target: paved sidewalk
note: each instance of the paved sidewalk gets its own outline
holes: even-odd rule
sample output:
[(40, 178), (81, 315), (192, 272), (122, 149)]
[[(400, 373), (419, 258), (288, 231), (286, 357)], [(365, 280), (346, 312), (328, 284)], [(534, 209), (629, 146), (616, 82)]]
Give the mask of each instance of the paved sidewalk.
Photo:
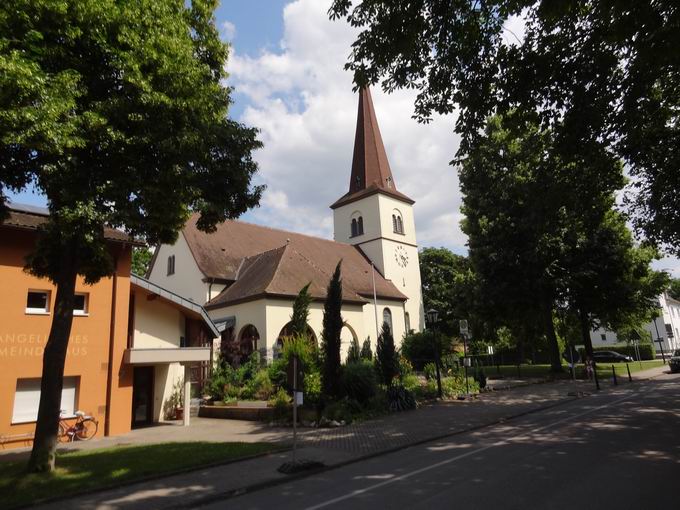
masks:
[[(415, 411), (395, 414), (377, 419), (334, 429), (302, 429), (298, 457), (322, 461), (328, 466), (336, 466), (448, 435), (486, 426), (573, 400), (575, 394), (586, 394), (595, 392), (593, 383), (584, 381), (561, 381), (518, 387), (505, 391), (485, 393), (475, 400), (432, 403)], [(277, 472), (276, 468), (292, 457), (292, 452), (288, 451), (253, 459), (192, 471), (54, 502), (38, 507), (45, 509), (110, 509), (189, 508), (207, 500), (216, 501), (237, 493), (282, 482), (291, 479)], [(176, 440), (248, 441), (263, 440), (278, 442), (290, 442), (291, 429), (273, 428), (263, 424), (222, 420), (196, 419), (188, 429), (171, 425), (140, 430), (119, 438), (108, 438), (92, 443), (93, 447), (142, 442)], [(635, 374), (635, 379), (641, 380), (659, 376), (668, 371), (668, 367), (659, 367)], [(603, 390), (613, 387), (611, 381), (601, 381)], [(627, 378), (618, 385), (622, 389), (629, 385)]]

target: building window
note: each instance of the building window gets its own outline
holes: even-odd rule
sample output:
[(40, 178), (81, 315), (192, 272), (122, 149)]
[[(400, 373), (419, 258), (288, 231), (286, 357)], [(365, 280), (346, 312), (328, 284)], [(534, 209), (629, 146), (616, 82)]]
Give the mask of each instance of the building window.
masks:
[(359, 215), (352, 218), (351, 223), (351, 236), (349, 237), (354, 237), (362, 235), (364, 234), (363, 220), (362, 216)]
[(404, 234), (403, 222), (401, 213), (399, 211), (395, 210), (392, 215), (393, 232), (396, 233), (400, 234)]
[(50, 291), (29, 290), (27, 296), (26, 309), (26, 313), (37, 314), (49, 314), (50, 296)]
[(88, 315), (89, 305), (89, 294), (85, 293), (76, 293), (74, 303), (74, 308), (73, 315), (79, 315), (84, 316)]
[(169, 276), (175, 274), (175, 255), (172, 255), (168, 257), (167, 262), (167, 275)]
[(387, 324), (391, 332), (393, 333), (392, 322), (392, 316), (391, 312), (388, 308), (384, 308), (383, 313), (383, 323)]
[(405, 329), (408, 335), (411, 329), (410, 322), (410, 316), (408, 312), (405, 312), (404, 316), (405, 320)]
[[(40, 398), (40, 390), (41, 378), (17, 379), (12, 418), (12, 423), (22, 423), (33, 422), (37, 420), (38, 409)], [(73, 416), (77, 408), (76, 401), (79, 377), (63, 377), (63, 384), (60, 407), (63, 412), (63, 416)]]
[(601, 335), (601, 339), (602, 341), (606, 341), (606, 334), (602, 333)]

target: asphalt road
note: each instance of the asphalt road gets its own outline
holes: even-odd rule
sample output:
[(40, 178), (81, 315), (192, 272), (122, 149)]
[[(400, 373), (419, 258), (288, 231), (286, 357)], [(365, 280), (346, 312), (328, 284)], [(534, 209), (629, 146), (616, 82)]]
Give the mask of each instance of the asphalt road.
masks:
[(588, 397), (496, 426), (411, 448), (241, 496), (211, 503), (202, 508), (320, 509), (325, 508), (376, 509), (380, 508), (544, 509), (637, 509), (680, 509), (680, 376), (674, 375)]

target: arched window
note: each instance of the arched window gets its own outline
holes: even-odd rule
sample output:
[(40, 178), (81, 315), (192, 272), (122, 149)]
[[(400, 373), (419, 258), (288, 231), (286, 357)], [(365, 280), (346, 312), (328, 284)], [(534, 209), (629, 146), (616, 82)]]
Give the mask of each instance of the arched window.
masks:
[(352, 219), (351, 224), (351, 237), (354, 237), (358, 235), (358, 223), (356, 219)]
[(410, 322), (410, 316), (408, 312), (405, 312), (404, 316), (405, 320), (405, 329), (408, 335), (411, 329)]
[(393, 212), (392, 217), (393, 229), (394, 233), (404, 234), (404, 229), (403, 225), (402, 214), (396, 208)]
[(388, 308), (384, 308), (383, 313), (383, 322), (387, 324), (390, 329), (390, 330), (393, 334), (392, 320), (392, 316), (391, 312)]
[(357, 224), (358, 228), (357, 227), (358, 232), (357, 235), (363, 235), (364, 231), (363, 224), (363, 218), (360, 216), (359, 216)]

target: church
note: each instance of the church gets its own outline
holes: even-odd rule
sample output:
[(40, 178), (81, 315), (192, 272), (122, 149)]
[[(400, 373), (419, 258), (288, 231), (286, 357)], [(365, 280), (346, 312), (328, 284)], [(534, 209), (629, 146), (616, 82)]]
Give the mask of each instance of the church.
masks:
[(196, 229), (197, 215), (191, 216), (174, 245), (161, 245), (156, 248), (147, 276), (151, 282), (204, 306), (220, 333), (221, 352), (236, 363), (257, 349), (265, 360), (275, 359), (283, 338), (288, 332), (294, 299), (307, 283), (312, 297), (308, 323), (310, 333), (317, 343), (321, 341), (323, 308), (327, 287), (337, 263), (341, 260), (343, 293), (342, 316), (345, 324), (341, 334), (343, 357), (354, 338), (361, 343), (368, 338), (374, 352), (379, 329), (385, 321), (391, 326), (397, 346), (408, 331), (424, 329), (424, 314), (412, 199), (397, 190), (380, 132), (369, 88), (360, 89), (357, 122), (349, 190), (330, 206), (334, 216), (334, 241), (234, 220), (219, 224), (215, 232), (208, 234)]

